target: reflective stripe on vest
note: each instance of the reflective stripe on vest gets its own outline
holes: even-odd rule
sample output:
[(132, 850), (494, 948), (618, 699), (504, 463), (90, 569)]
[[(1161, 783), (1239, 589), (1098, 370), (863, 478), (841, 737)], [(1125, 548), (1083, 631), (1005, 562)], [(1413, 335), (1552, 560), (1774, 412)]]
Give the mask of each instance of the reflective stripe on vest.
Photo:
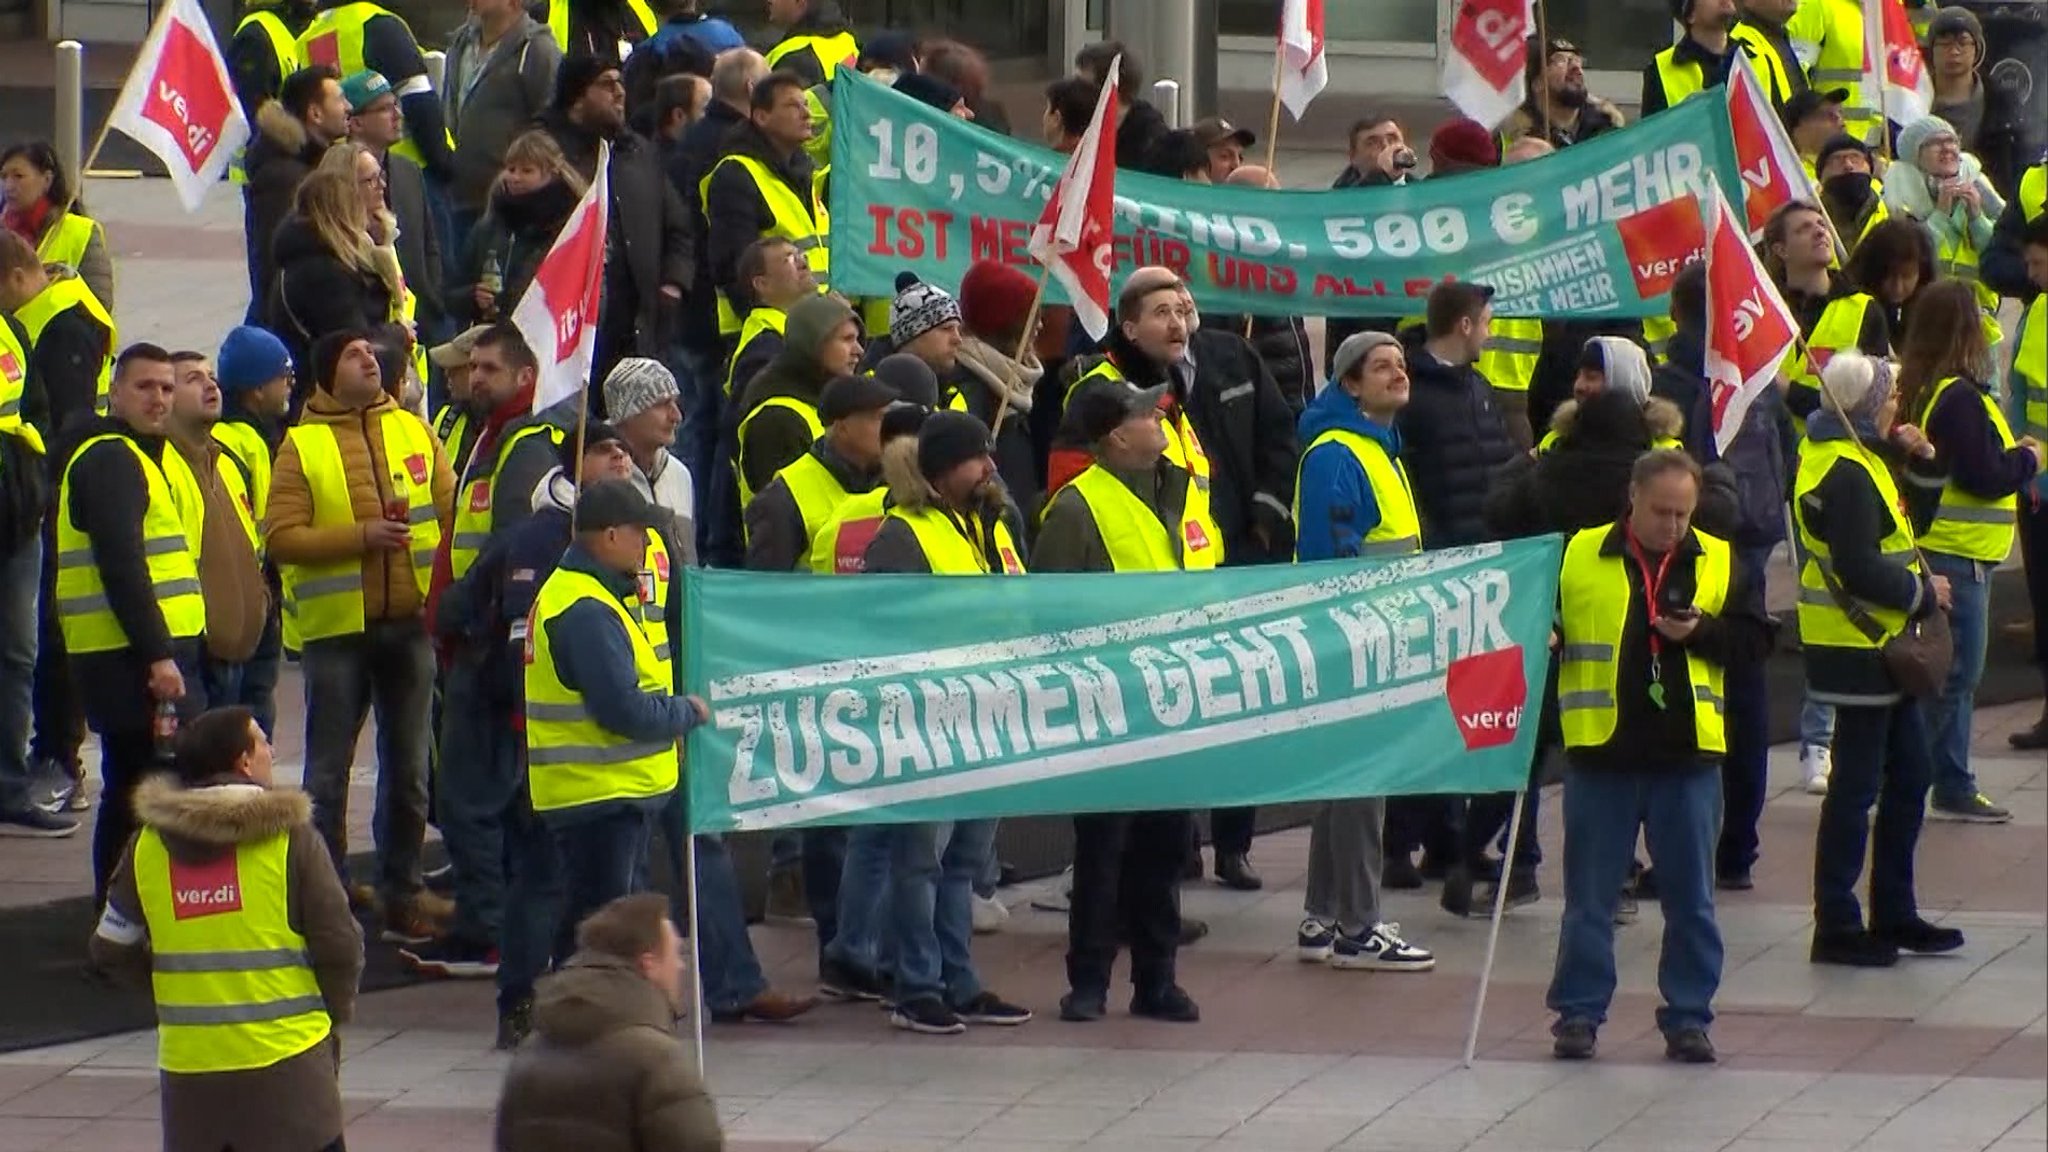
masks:
[(247, 494), (250, 514), (259, 524), (267, 515), (268, 499), (273, 471), (273, 462), (270, 449), (260, 432), (249, 424), (232, 421), (222, 421), (213, 425), (212, 438), (241, 465), (248, 478)]
[(752, 502), (755, 495), (746, 478), (747, 434), (752, 423), (762, 411), (772, 408), (785, 409), (795, 413), (805, 424), (812, 442), (824, 434), (824, 426), (814, 405), (793, 397), (778, 396), (766, 399), (745, 416), (738, 428), (738, 452), (735, 467), (737, 483), (743, 509)]
[(1764, 94), (1777, 108), (1782, 109), (1793, 93), (1791, 75), (1803, 72), (1796, 57), (1788, 64), (1782, 57), (1772, 41), (1761, 29), (1739, 21), (1729, 32), (1730, 43), (1741, 44), (1749, 50), (1752, 69)]
[(1808, 528), (1804, 501), (1838, 463), (1845, 462), (1866, 475), (1893, 522), (1878, 546), (1881, 554), (1919, 572), (1914, 536), (1896, 485), (1888, 469), (1874, 461), (1868, 452), (1849, 440), (1807, 440), (1800, 444), (1792, 505), (1800, 550), (1800, 594), (1797, 610), (1801, 644), (1808, 646), (1872, 650), (1903, 630), (1908, 618), (1904, 611), (1865, 603), (1860, 605), (1883, 631), (1880, 640), (1872, 640), (1858, 629), (1829, 592), (1819, 566), (1831, 559), (1826, 543)]
[(1848, 89), (1849, 97), (1841, 109), (1847, 133), (1869, 142), (1880, 126), (1875, 112), (1862, 91), (1864, 56), (1862, 0), (1803, 0), (1787, 23), (1787, 36), (1796, 45), (1811, 45), (1815, 54), (1808, 70), (1809, 85), (1817, 90)]
[(21, 409), (29, 360), (29, 349), (17, 339), (12, 325), (0, 321), (0, 434), (12, 435), (22, 440), (39, 456), (47, 451), (39, 430), (25, 422)]
[[(761, 162), (749, 156), (726, 155), (699, 181), (700, 200), (707, 197), (711, 182), (723, 165), (734, 162), (748, 172), (773, 219), (771, 227), (761, 232), (757, 239), (777, 238), (789, 241), (806, 263), (821, 292), (830, 288), (829, 234), (830, 226), (828, 209), (811, 188), (808, 205), (777, 176), (771, 173)], [(718, 318), (721, 334), (730, 335), (742, 331), (742, 321), (728, 295), (722, 290), (717, 293)]]
[[(493, 530), (493, 511), (498, 480), (505, 461), (522, 441), (531, 435), (544, 434), (558, 447), (564, 439), (563, 431), (549, 423), (528, 424), (500, 438), (487, 476), (470, 478), (477, 461), (474, 448), (458, 496), (453, 523), (450, 557), (452, 578), (460, 579), (474, 563)], [(514, 493), (513, 498), (522, 508), (530, 499), (531, 493)]]
[(2018, 400), (2023, 434), (2048, 443), (2048, 292), (2036, 296), (2025, 312), (2013, 367), (2014, 393)]
[(734, 373), (740, 360), (751, 343), (765, 332), (771, 331), (779, 335), (784, 334), (788, 315), (781, 309), (765, 307), (756, 307), (749, 312), (741, 326), (733, 355), (729, 358), (723, 393), (728, 397), (733, 396), (735, 382)]
[(80, 445), (66, 465), (61, 481), (56, 536), (57, 549), (56, 608), (66, 651), (73, 654), (120, 650), (131, 646), (125, 630), (112, 611), (93, 553), (91, 538), (74, 524), (70, 483), (72, 469), (88, 450), (110, 440), (124, 446), (136, 459), (147, 492), (141, 528), (145, 564), (166, 632), (173, 640), (197, 637), (205, 632), (205, 610), (198, 577), (198, 533), (203, 517), (203, 496), (189, 466), (175, 450), (165, 448), (161, 465), (128, 436), (108, 433), (92, 437)]
[[(1634, 595), (1627, 567), (1634, 562), (1623, 554), (1603, 555), (1602, 546), (1616, 528), (1610, 524), (1577, 532), (1567, 545), (1560, 578), (1561, 661), (1557, 693), (1563, 737), (1567, 748), (1604, 746), (1614, 738), (1618, 720), (1619, 656)], [(1691, 686), (1696, 750), (1705, 753), (1725, 753), (1723, 668), (1679, 646), (1665, 657), (1683, 660)], [(1731, 584), (1732, 549), (1725, 541), (1696, 530), (1692, 533), (1702, 550), (1693, 562), (1696, 587), (1691, 605), (1704, 615), (1719, 614)]]
[[(565, 0), (549, 0), (547, 24), (555, 38), (555, 42), (565, 54), (575, 54), (570, 45), (571, 5)], [(643, 0), (625, 0), (627, 9), (639, 24), (642, 39), (653, 37), (660, 23)]]
[[(1780, 368), (1794, 389), (1806, 389), (1819, 403), (1820, 372), (1835, 353), (1857, 349), (1866, 318), (1866, 309), (1874, 305), (1873, 297), (1860, 292), (1838, 298), (1829, 302), (1810, 332), (1805, 333), (1805, 350), (1795, 346)], [(1795, 417), (1795, 426), (1803, 436), (1805, 422), (1802, 417)], [(1807, 351), (1813, 353), (1813, 362), (1809, 361)]]
[(840, 65), (853, 65), (858, 58), (859, 48), (856, 39), (848, 32), (843, 31), (829, 36), (809, 35), (796, 35), (785, 38), (770, 49), (765, 58), (768, 67), (772, 70), (778, 67), (781, 60), (794, 53), (805, 50), (814, 52), (821, 66), (824, 81), (830, 83)]
[(1298, 534), (1309, 530), (1301, 518), (1301, 479), (1309, 455), (1321, 446), (1333, 444), (1346, 448), (1358, 463), (1372, 491), (1380, 516), (1379, 522), (1363, 537), (1359, 552), (1360, 557), (1388, 557), (1412, 554), (1421, 551), (1419, 516), (1414, 505), (1412, 489), (1403, 464), (1392, 458), (1381, 444), (1367, 436), (1344, 429), (1328, 429), (1317, 436), (1303, 453), (1297, 468), (1294, 514)]
[[(996, 575), (997, 569), (981, 541), (972, 539), (954, 515), (930, 505), (913, 511), (897, 506), (888, 511), (887, 518), (902, 521), (912, 529), (932, 575)], [(1022, 575), (1026, 570), (1006, 524), (999, 519), (994, 523), (994, 545), (1002, 575)]]
[(42, 291), (14, 313), (27, 332), (31, 349), (39, 342), (42, 331), (54, 317), (74, 307), (81, 307), (108, 332), (108, 349), (96, 382), (95, 411), (103, 415), (107, 412), (107, 396), (111, 381), (114, 351), (118, 345), (117, 329), (109, 313), (83, 281), (72, 275), (52, 279)]
[(675, 741), (635, 741), (606, 730), (589, 715), (581, 693), (563, 684), (556, 671), (549, 623), (582, 601), (597, 601), (616, 614), (631, 648), (638, 691), (665, 696), (673, 692), (671, 664), (657, 654), (643, 626), (644, 606), (635, 603), (630, 611), (596, 577), (560, 566), (544, 582), (536, 597), (526, 642), (524, 722), (531, 804), (536, 812), (558, 811), (606, 801), (652, 799), (674, 791), (679, 781), (679, 754)]
[[(1212, 471), (1211, 463), (1184, 407), (1177, 405), (1163, 423), (1167, 436), (1166, 459), (1188, 472), (1191, 479), (1188, 515), (1199, 516), (1199, 529), (1217, 548), (1216, 564), (1223, 563), (1223, 537), (1213, 514), (1210, 494)], [(1113, 362), (1106, 359), (1081, 376), (1069, 388), (1062, 405), (1069, 404), (1085, 382), (1100, 381), (1134, 389)]]
[(1541, 320), (1532, 318), (1498, 318), (1493, 321), (1491, 334), (1474, 366), (1492, 387), (1505, 391), (1527, 392), (1532, 382), (1543, 345), (1543, 325)]
[(328, 1038), (333, 1026), (311, 965), (306, 938), (289, 924), (289, 830), (241, 843), (211, 860), (187, 861), (172, 857), (155, 828), (143, 828), (134, 841), (134, 880), (149, 938), (152, 988), (158, 1022), (159, 1067), (166, 1072), (189, 1074), (243, 1071), (269, 1067), (306, 1051)]
[(802, 523), (805, 548), (803, 556), (808, 557), (810, 546), (835, 509), (850, 496), (829, 468), (820, 460), (815, 451), (810, 451), (776, 474), (790, 492)]
[[(299, 70), (299, 56), (297, 40), (283, 19), (274, 10), (266, 8), (249, 11), (236, 25), (231, 38), (237, 38), (252, 24), (262, 30), (267, 44), (272, 51), (279, 81)], [(245, 163), (247, 144), (231, 157), (228, 171), (231, 182), (244, 185), (247, 179)], [(274, 98), (279, 94), (275, 90), (263, 95)]]
[(1090, 465), (1069, 483), (1084, 502), (1107, 551), (1114, 571), (1197, 571), (1215, 568), (1221, 549), (1205, 527), (1209, 519), (1207, 493), (1190, 483), (1186, 488), (1187, 502), (1175, 531), (1170, 531), (1157, 512), (1138, 498), (1125, 483), (1097, 465)]
[[(2002, 563), (2011, 553), (2017, 530), (2018, 498), (2014, 493), (1990, 500), (1974, 496), (1957, 485), (1952, 476), (1942, 482), (1939, 504), (1933, 521), (1919, 543), (1927, 550), (1991, 564)], [(1941, 397), (1953, 385), (1973, 392), (1986, 410), (2002, 451), (2009, 451), (2016, 445), (2007, 421), (1991, 395), (1956, 377), (1948, 377), (1934, 387), (1920, 413), (1918, 423), (1924, 428)]]
[(883, 486), (869, 492), (848, 497), (835, 508), (824, 526), (815, 534), (807, 559), (807, 567), (816, 574), (857, 574), (865, 571), (865, 552), (881, 525), (888, 506), (888, 490)]
[[(394, 407), (379, 415), (384, 463), (371, 462), (385, 476), (374, 479), (381, 500), (394, 496), (385, 487), (403, 478), (411, 538), (409, 547), (414, 579), (423, 600), (430, 585), (433, 562), (441, 538), (432, 492), (433, 440), (427, 428), (409, 412)], [(284, 610), (295, 622), (298, 637), (304, 642), (358, 634), (365, 629), (364, 590), (364, 558), (353, 557), (328, 565), (279, 564)], [(333, 427), (323, 422), (291, 427), (287, 438), (295, 445), (309, 491), (314, 528), (358, 523), (348, 472)]]
[[(300, 65), (325, 65), (336, 68), (343, 78), (369, 69), (364, 57), (365, 26), (372, 18), (387, 17), (398, 21), (410, 40), (414, 37), (404, 19), (370, 0), (354, 0), (320, 12), (296, 41)], [(407, 137), (391, 148), (390, 153), (426, 167), (424, 156), (408, 130)], [(447, 135), (447, 147), (453, 151), (453, 135)], [(399, 78), (390, 76), (395, 85)]]

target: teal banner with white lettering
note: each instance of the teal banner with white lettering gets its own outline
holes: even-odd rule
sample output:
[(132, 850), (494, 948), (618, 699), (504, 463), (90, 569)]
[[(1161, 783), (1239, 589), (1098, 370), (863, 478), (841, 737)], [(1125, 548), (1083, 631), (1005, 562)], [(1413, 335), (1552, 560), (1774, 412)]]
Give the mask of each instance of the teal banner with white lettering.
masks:
[[(1316, 316), (1418, 315), (1432, 285), (1450, 278), (1495, 286), (1495, 313), (1514, 317), (1640, 317), (1666, 314), (1670, 282), (1704, 245), (1699, 205), (1713, 178), (1731, 192), (1742, 187), (1726, 103), (1716, 92), (1526, 164), (1399, 186), (1316, 191), (1275, 191), (1187, 182), (1118, 171), (1113, 267), (1166, 265), (1183, 273), (1204, 312)], [(971, 264), (988, 258), (1037, 270), (1026, 251), (1029, 235), (1065, 163), (1063, 156), (962, 121), (842, 68), (833, 83), (831, 284), (846, 295), (891, 297), (902, 270), (953, 291)], [(1056, 280), (1047, 298), (1065, 303)]]
[(957, 577), (776, 575), (691, 569), (686, 574), (686, 682), (711, 703), (714, 720), (689, 736), (685, 769), (692, 826), (702, 832), (1052, 814), (1255, 805), (1365, 796), (1516, 791), (1526, 782), (1545, 674), (1562, 544), (1556, 537), (1428, 553), (1387, 563), (1344, 561), (1182, 573)]

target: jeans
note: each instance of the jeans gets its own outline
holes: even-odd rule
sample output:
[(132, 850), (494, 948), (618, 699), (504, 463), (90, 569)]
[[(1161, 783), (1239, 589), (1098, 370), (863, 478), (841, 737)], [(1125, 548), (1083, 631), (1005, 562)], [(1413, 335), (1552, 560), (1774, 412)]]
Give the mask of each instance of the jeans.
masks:
[(1948, 579), (1951, 591), (1949, 617), (1954, 653), (1953, 664), (1939, 697), (1928, 702), (1933, 799), (1937, 804), (1966, 804), (1978, 791), (1977, 781), (1968, 766), (1975, 693), (1984, 672), (1988, 643), (1989, 579), (1994, 566), (1937, 552), (1925, 553), (1931, 572)]
[(249, 709), (268, 739), (273, 737), (276, 717), (275, 694), (282, 658), (280, 614), (274, 604), (253, 654), (248, 660), (234, 663), (208, 658), (203, 671), (211, 707), (241, 706)]
[[(1726, 668), (1724, 676), (1726, 755), (1721, 766), (1725, 812), (1716, 858), (1717, 871), (1724, 875), (1744, 873), (1753, 867), (1761, 852), (1758, 827), (1768, 793), (1769, 691), (1764, 661)], [(1763, 589), (1769, 548), (1744, 548), (1737, 553), (1748, 588)]]
[(1304, 909), (1308, 916), (1340, 926), (1345, 932), (1365, 932), (1381, 922), (1380, 883), (1384, 859), (1385, 799), (1361, 798), (1327, 802), (1317, 807), (1311, 826)]
[(941, 997), (956, 1007), (973, 999), (983, 991), (970, 956), (972, 886), (993, 846), (994, 820), (970, 821), (901, 825), (890, 828), (891, 897), (889, 919), (896, 963), (895, 988), (897, 998)]
[[(92, 848), (96, 903), (103, 907), (110, 878), (138, 827), (133, 810), (133, 793), (142, 779), (158, 768), (153, 729), (156, 703), (147, 688), (147, 666), (126, 650), (73, 656), (70, 670), (78, 678), (89, 724), (100, 740), (102, 793), (97, 809)], [(172, 656), (184, 680), (186, 695), (175, 704), (180, 720), (190, 720), (205, 710), (207, 704), (200, 669), (203, 657), (198, 640), (173, 641)]]
[(18, 812), (30, 806), (32, 777), (29, 760), (30, 729), (33, 713), (33, 684), (38, 648), (38, 614), (42, 545), (40, 535), (32, 535), (11, 555), (0, 562), (0, 812)]
[(1924, 707), (1920, 700), (1906, 698), (1888, 707), (1838, 707), (1833, 772), (1821, 807), (1814, 864), (1815, 920), (1819, 931), (1852, 931), (1864, 925), (1854, 888), (1870, 854), (1870, 924), (1880, 926), (1905, 924), (1918, 916), (1914, 885), (1914, 863), (1932, 772)]
[(464, 940), (486, 942), (498, 939), (506, 901), (505, 816), (519, 801), (524, 782), (520, 766), (520, 738), (493, 712), (485, 679), (491, 673), (476, 658), (459, 657), (446, 676), (442, 712), (442, 740), (434, 810), (452, 868), (456, 914), (450, 933)]
[(1212, 846), (1217, 858), (1227, 855), (1248, 855), (1251, 849), (1255, 831), (1257, 810), (1254, 806), (1240, 808), (1212, 809), (1210, 813), (1210, 827)]
[(563, 878), (563, 905), (556, 929), (554, 956), (559, 963), (575, 953), (576, 931), (584, 919), (613, 900), (644, 890), (648, 883), (648, 854), (655, 814), (637, 801), (602, 803), (589, 812), (576, 811), (563, 818), (548, 821), (559, 853)]
[(1811, 748), (1829, 749), (1832, 745), (1837, 721), (1835, 706), (1812, 701), (1809, 689), (1808, 697), (1803, 701), (1799, 721), (1799, 742), (1802, 752)]
[(513, 803), (506, 813), (503, 830), (508, 873), (506, 899), (499, 936), (500, 962), (496, 978), (500, 1012), (532, 998), (536, 982), (549, 968), (554, 952), (555, 939), (563, 911), (563, 866), (554, 834), (533, 812), (522, 779)]
[(427, 772), (434, 659), (421, 619), (369, 621), (362, 633), (307, 642), (301, 653), (306, 705), (306, 789), (313, 801), (314, 823), (342, 876), (347, 877), (347, 806), (350, 776), (357, 744), (366, 716), (375, 710), (377, 778), (372, 829), (378, 864), (378, 891), (388, 907), (411, 899), (422, 888), (421, 859), (428, 805)]
[(1706, 1028), (1713, 1019), (1711, 1004), (1721, 979), (1725, 951), (1714, 913), (1714, 849), (1721, 812), (1720, 773), (1691, 764), (1655, 764), (1633, 772), (1568, 767), (1564, 787), (1564, 908), (1556, 965), (1545, 1003), (1563, 1019), (1604, 1023), (1617, 983), (1614, 949), (1614, 916), (1640, 829), (1657, 876), (1658, 897), (1665, 921), (1658, 964), (1658, 986), (1664, 1002), (1657, 1012), (1657, 1025), (1666, 1035), (1683, 1028)]
[(2038, 495), (2038, 503), (2030, 503), (2028, 497), (2022, 495), (2022, 505), (2019, 521), (2020, 544), (2029, 599), (2034, 616), (2033, 641), (2033, 658), (2044, 679), (2048, 679), (2048, 495)]
[(31, 747), (31, 761), (52, 763), (73, 774), (79, 769), (86, 724), (82, 693), (72, 674), (56, 613), (54, 588), (56, 571), (53, 519), (46, 519), (42, 543), (42, 566), (38, 621), (38, 634), (32, 705), (35, 731)]
[(1177, 951), (1181, 927), (1179, 880), (1191, 820), (1186, 812), (1075, 815), (1074, 866), (1066, 963), (1069, 986), (1075, 993), (1106, 996), (1120, 942), (1130, 947), (1132, 985), (1141, 994), (1157, 994), (1175, 985)]
[(824, 958), (863, 973), (881, 974), (894, 970), (881, 946), (890, 892), (890, 842), (892, 829), (886, 826), (860, 826), (848, 830), (836, 900), (835, 929), (824, 946)]

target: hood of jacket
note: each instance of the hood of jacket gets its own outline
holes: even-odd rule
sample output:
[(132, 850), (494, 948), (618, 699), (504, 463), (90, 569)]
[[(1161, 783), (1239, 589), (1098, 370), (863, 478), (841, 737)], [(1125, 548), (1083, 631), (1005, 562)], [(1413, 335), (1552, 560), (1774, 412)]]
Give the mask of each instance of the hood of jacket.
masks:
[(676, 1013), (665, 994), (645, 978), (631, 962), (619, 958), (583, 953), (573, 958), (565, 968), (541, 981), (536, 991), (533, 1018), (534, 1029), (551, 1044), (563, 1047), (583, 1047), (613, 1033), (630, 1028), (651, 1028), (667, 1033), (673, 1030)]
[[(1577, 131), (1571, 134), (1571, 140), (1580, 141), (1627, 125), (1626, 116), (1611, 102), (1588, 92), (1586, 102), (1579, 111)], [(1543, 137), (1541, 114), (1535, 109), (1532, 98), (1516, 108), (1499, 130), (1499, 136), (1512, 141), (1525, 136)]]
[(1560, 438), (1580, 445), (1625, 447), (1640, 452), (1658, 438), (1678, 439), (1683, 431), (1684, 415), (1674, 403), (1661, 397), (1639, 404), (1624, 391), (1603, 391), (1584, 403), (1574, 399), (1563, 402), (1554, 413), (1550, 427)]
[(801, 399), (815, 406), (831, 376), (819, 362), (819, 351), (826, 340), (846, 322), (855, 319), (852, 309), (835, 297), (819, 296), (801, 301), (787, 313), (782, 347), (764, 369), (746, 385), (740, 411), (749, 413), (767, 399), (786, 396)]
[(1858, 421), (1853, 427), (1832, 409), (1825, 406), (1814, 411), (1807, 419), (1807, 437), (1817, 442), (1859, 440), (1889, 462), (1895, 451), (1886, 439), (1878, 433), (1873, 423)]
[(194, 844), (218, 848), (264, 839), (311, 821), (310, 798), (297, 789), (265, 788), (251, 782), (229, 782), (188, 788), (166, 773), (158, 773), (146, 777), (135, 789), (134, 810), (140, 822), (164, 835)]
[(969, 335), (962, 340), (958, 355), (960, 375), (980, 382), (997, 399), (1007, 395), (1009, 410), (1024, 413), (1031, 412), (1036, 385), (1045, 373), (1035, 352), (1027, 350), (1022, 362), (978, 337)]
[(255, 132), (258, 140), (267, 144), (281, 154), (306, 158), (308, 163), (317, 162), (319, 149), (311, 139), (304, 123), (292, 114), (276, 99), (267, 99), (258, 107), (255, 116)]
[(536, 513), (554, 511), (567, 514), (572, 512), (577, 490), (573, 477), (558, 465), (547, 473), (535, 488), (530, 499), (531, 510)]
[(788, 27), (786, 36), (810, 35), (829, 36), (852, 30), (837, 0), (813, 0), (807, 13)]
[(918, 468), (917, 437), (900, 437), (883, 446), (880, 470), (883, 485), (888, 489), (888, 504), (914, 511), (929, 507), (937, 501), (937, 494)]
[(490, 199), (490, 210), (510, 233), (525, 238), (539, 238), (551, 242), (572, 213), (581, 197), (558, 177), (537, 189), (524, 193), (512, 193), (494, 184)]
[(1366, 437), (1378, 443), (1392, 456), (1398, 456), (1401, 450), (1401, 438), (1397, 429), (1378, 424), (1359, 410), (1354, 399), (1337, 386), (1332, 385), (1316, 396), (1303, 411), (1298, 422), (1298, 442), (1304, 450), (1322, 433), (1334, 430), (1345, 431)]

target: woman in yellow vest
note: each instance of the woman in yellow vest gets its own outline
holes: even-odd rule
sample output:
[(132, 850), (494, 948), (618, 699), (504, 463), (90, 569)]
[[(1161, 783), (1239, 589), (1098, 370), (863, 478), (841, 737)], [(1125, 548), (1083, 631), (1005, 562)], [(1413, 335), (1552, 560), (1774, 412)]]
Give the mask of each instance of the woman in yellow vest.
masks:
[(1899, 130), (1897, 158), (1886, 172), (1883, 199), (1891, 213), (1921, 222), (1932, 232), (1941, 276), (1967, 281), (1977, 293), (1980, 306), (1995, 311), (1999, 295), (1980, 280), (1980, 254), (1990, 245), (1996, 220), (2004, 209), (2004, 200), (1987, 179), (1977, 158), (1965, 152), (1956, 130), (1944, 120), (1929, 115), (1904, 126)]
[(2019, 502), (2041, 470), (2044, 452), (2038, 440), (2016, 440), (1990, 384), (1994, 359), (1983, 332), (1970, 286), (1949, 280), (1932, 286), (1919, 296), (1902, 350), (1901, 405), (1934, 446), (1945, 480), (1926, 481), (1940, 490), (1934, 518), (1920, 542), (1930, 570), (1949, 581), (1952, 597), (1950, 620), (1956, 655), (1942, 696), (1929, 702), (1933, 769), (1932, 814), (1936, 817), (1992, 824), (2011, 820), (2010, 813), (1983, 795), (1969, 766), (1973, 698), (1984, 669), (1988, 641), (1990, 573), (2011, 554), (2015, 545)]
[(34, 246), (45, 263), (64, 266), (76, 274), (109, 312), (114, 308), (115, 271), (102, 226), (85, 213), (51, 145), (38, 141), (13, 146), (0, 153), (0, 191), (4, 191), (5, 206), (0, 223)]
[(127, 844), (89, 949), (97, 967), (150, 992), (155, 1003), (163, 1147), (170, 1149), (340, 1149), (344, 1120), (338, 1080), (340, 1052), (335, 1026), (350, 1019), (363, 963), (362, 936), (336, 872), (311, 824), (306, 794), (274, 784), (271, 746), (248, 709), (231, 706), (197, 716), (178, 734), (173, 772), (144, 781), (134, 799), (142, 831)]
[(1884, 312), (1888, 330), (1904, 336), (1908, 305), (1924, 290), (1937, 282), (1934, 243), (1928, 230), (1917, 222), (1904, 219), (1887, 219), (1875, 225), (1855, 244), (1843, 273), (1855, 290), (1869, 295)]
[[(1911, 461), (1912, 476), (1930, 469), (1933, 449), (1915, 427), (1895, 424), (1900, 408), (1891, 370), (1884, 361), (1851, 352), (1837, 354), (1822, 373), (1826, 404), (1811, 417), (1799, 451), (1792, 503), (1800, 562), (1797, 615), (1809, 700), (1835, 708), (1832, 767), (1821, 809), (1815, 855), (1815, 930), (1809, 958), (1815, 963), (1863, 967), (1891, 967), (1900, 952), (1949, 952), (1963, 946), (1962, 933), (1921, 919), (1914, 892), (1913, 866), (1931, 775), (1926, 702), (1902, 693), (1881, 652), (1886, 643), (1950, 604), (1951, 582), (1928, 571), (1915, 550), (1929, 507), (1910, 512), (1893, 471), (1896, 462)], [(1869, 919), (1854, 893), (1868, 855), (1871, 869)]]

